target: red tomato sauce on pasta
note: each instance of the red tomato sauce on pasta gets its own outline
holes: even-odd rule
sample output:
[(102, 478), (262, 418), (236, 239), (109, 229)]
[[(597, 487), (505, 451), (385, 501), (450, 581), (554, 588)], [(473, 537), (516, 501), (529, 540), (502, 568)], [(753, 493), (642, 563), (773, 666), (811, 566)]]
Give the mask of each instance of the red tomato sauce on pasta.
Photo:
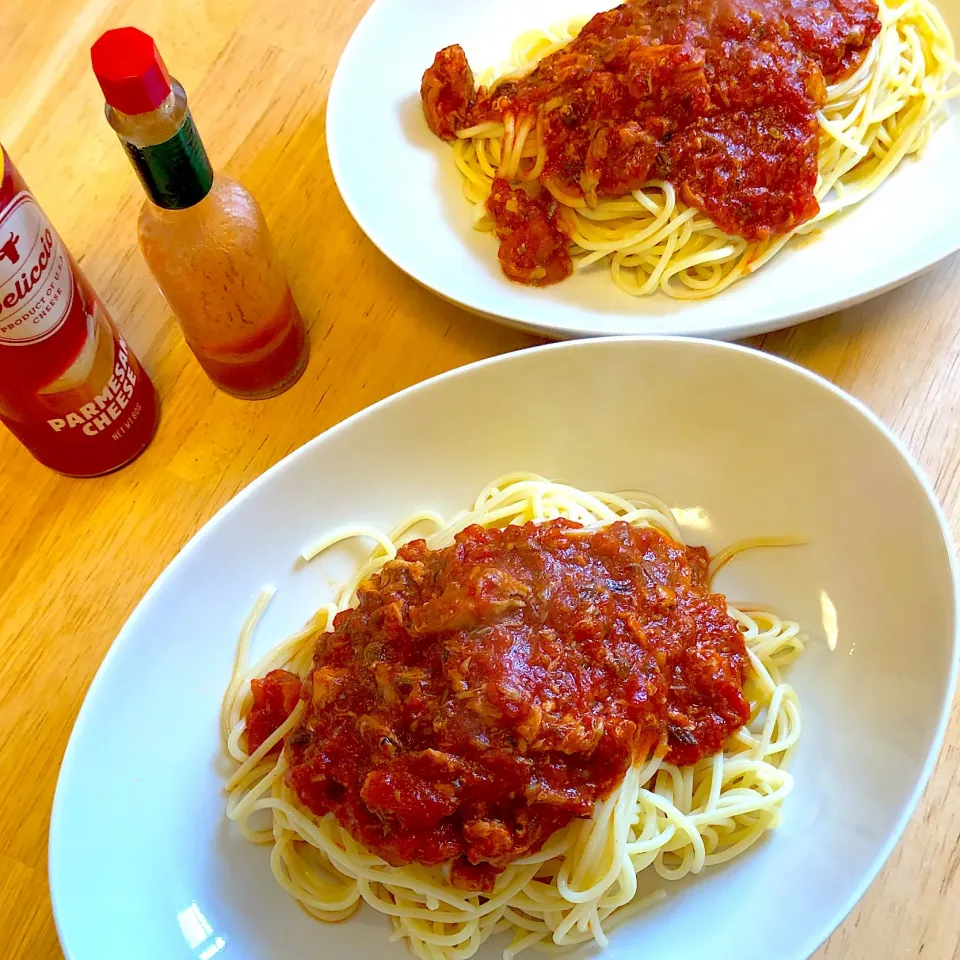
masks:
[(285, 670), (274, 670), (261, 679), (254, 679), (251, 683), (253, 703), (245, 724), (247, 751), (252, 754), (282, 725), (294, 710), (300, 698), (301, 682), (298, 676)]
[[(463, 50), (457, 44), (443, 49), (424, 75), (421, 94), (429, 128), (445, 139), (485, 121), (502, 120), (537, 137), (545, 156), (539, 177), (518, 187), (496, 180), (488, 209), (501, 242), (501, 262), (510, 279), (539, 286), (568, 276), (573, 266), (556, 253), (568, 243), (564, 222), (549, 205), (550, 194), (570, 205), (596, 206), (600, 199), (623, 196), (654, 179), (670, 181), (683, 201), (708, 215), (722, 230), (754, 242), (789, 232), (815, 215), (819, 127), (816, 114), (826, 101), (826, 85), (849, 75), (860, 65), (881, 27), (874, 0), (632, 0), (593, 18), (571, 44), (543, 59), (528, 76), (477, 89)], [(500, 197), (506, 189), (534, 196), (525, 225), (505, 222)], [(531, 248), (541, 259), (529, 267)], [(552, 230), (552, 245), (541, 239)]]
[[(333, 632), (318, 636), (311, 673), (303, 683), (304, 715), (286, 739), (289, 780), (303, 804), (319, 816), (331, 812), (353, 837), (394, 865), (452, 863), (451, 882), (465, 889), (488, 890), (506, 863), (538, 849), (550, 835), (576, 817), (584, 817), (620, 784), (630, 765), (663, 748), (670, 763), (689, 764), (714, 753), (750, 716), (743, 689), (747, 658), (744, 642), (723, 598), (707, 589), (705, 550), (681, 546), (659, 532), (618, 522), (594, 532), (565, 519), (495, 530), (469, 526), (449, 547), (431, 551), (422, 540), (412, 542), (358, 589), (358, 605), (337, 615)], [(276, 711), (292, 675), (277, 670), (260, 682), (259, 696), (247, 720), (248, 729), (280, 724), (292, 709)]]

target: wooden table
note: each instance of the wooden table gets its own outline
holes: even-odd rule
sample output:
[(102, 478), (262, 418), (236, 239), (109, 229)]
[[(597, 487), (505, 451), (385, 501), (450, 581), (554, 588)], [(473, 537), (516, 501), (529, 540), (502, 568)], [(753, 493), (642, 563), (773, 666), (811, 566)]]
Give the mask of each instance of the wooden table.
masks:
[[(0, 137), (154, 379), (164, 404), (159, 434), (138, 462), (113, 476), (91, 481), (66, 480), (41, 467), (3, 430), (0, 448), (0, 954), (12, 960), (60, 957), (46, 885), (47, 830), (59, 763), (86, 689), (117, 631), (151, 583), (205, 520), (261, 472), (316, 434), (382, 397), (454, 366), (535, 343), (529, 336), (479, 319), (432, 296), (394, 267), (365, 239), (339, 198), (326, 159), (324, 121), (327, 93), (339, 53), (370, 0), (4, 0), (0, 6)], [(242, 403), (217, 392), (197, 367), (135, 246), (135, 222), (142, 191), (102, 113), (101, 95), (89, 68), (88, 48), (102, 29), (133, 23), (153, 33), (167, 62), (191, 96), (192, 110), (215, 164), (245, 182), (262, 202), (303, 314), (311, 324), (312, 360), (301, 384), (279, 399)], [(866, 402), (903, 438), (933, 480), (957, 537), (960, 531), (960, 259), (954, 257), (922, 278), (873, 302), (751, 343), (810, 367)], [(960, 958), (960, 722), (955, 711), (944, 753), (918, 812), (885, 870), (847, 920), (816, 957), (852, 960)]]

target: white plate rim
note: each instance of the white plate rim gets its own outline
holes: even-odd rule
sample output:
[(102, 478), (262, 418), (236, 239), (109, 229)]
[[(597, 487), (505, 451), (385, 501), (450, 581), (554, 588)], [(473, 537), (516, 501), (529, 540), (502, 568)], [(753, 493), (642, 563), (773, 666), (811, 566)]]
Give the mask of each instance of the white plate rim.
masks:
[(836, 931), (880, 873), (913, 817), (941, 753), (956, 694), (960, 664), (960, 563), (950, 526), (929, 480), (905, 445), (881, 419), (861, 401), (818, 374), (782, 358), (745, 346), (704, 338), (694, 338), (678, 335), (630, 335), (563, 341), (494, 356), (449, 370), (384, 398), (337, 423), (282, 458), (237, 493), (200, 527), (149, 587), (112, 642), (84, 696), (60, 766), (50, 819), (47, 863), (49, 891), (58, 938), (68, 960), (96, 960), (100, 958), (71, 953), (58, 907), (59, 883), (58, 850), (63, 847), (60, 824), (67, 788), (64, 784), (72, 778), (85, 725), (114, 658), (135, 633), (139, 619), (195, 550), (199, 549), (206, 533), (221, 523), (295, 459), (333, 434), (349, 431), (352, 426), (400, 398), (491, 365), (523, 361), (527, 354), (585, 349), (608, 342), (673, 342), (696, 343), (712, 349), (750, 354), (755, 360), (779, 367), (823, 387), (863, 415), (871, 426), (893, 445), (924, 492), (937, 520), (949, 564), (954, 601), (951, 669), (935, 733), (915, 785), (885, 844), (880, 849), (856, 887), (823, 928), (812, 933), (795, 960), (806, 960)]

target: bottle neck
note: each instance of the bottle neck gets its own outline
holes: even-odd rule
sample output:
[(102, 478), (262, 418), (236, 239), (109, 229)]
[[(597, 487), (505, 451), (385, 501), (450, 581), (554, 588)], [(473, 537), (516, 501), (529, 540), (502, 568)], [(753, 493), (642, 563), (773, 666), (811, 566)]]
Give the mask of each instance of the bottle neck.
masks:
[(119, 137), (151, 201), (158, 206), (167, 209), (184, 209), (199, 203), (210, 192), (214, 177), (212, 167), (189, 110), (182, 86), (173, 79), (171, 92), (163, 103), (150, 113), (127, 115), (107, 105), (106, 117)]

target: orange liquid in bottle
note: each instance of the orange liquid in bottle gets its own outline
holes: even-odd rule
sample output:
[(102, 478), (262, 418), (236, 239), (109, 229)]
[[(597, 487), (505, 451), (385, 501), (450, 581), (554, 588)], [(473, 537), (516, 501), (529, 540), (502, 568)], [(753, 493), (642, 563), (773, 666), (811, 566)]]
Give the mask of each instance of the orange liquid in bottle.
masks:
[(235, 396), (252, 399), (273, 395), (287, 387), (299, 377), (305, 367), (307, 347), (302, 320), (290, 293), (274, 319), (264, 324), (259, 332), (216, 353), (199, 346), (193, 348), (197, 359), (210, 378), (227, 392)]
[(145, 200), (138, 223), (141, 251), (182, 328), (187, 341), (207, 375), (226, 393), (249, 400), (277, 395), (295, 382), (305, 369), (309, 348), (303, 324), (280, 266), (265, 222), (256, 201), (240, 184), (218, 173), (207, 197), (187, 209), (167, 210)]

